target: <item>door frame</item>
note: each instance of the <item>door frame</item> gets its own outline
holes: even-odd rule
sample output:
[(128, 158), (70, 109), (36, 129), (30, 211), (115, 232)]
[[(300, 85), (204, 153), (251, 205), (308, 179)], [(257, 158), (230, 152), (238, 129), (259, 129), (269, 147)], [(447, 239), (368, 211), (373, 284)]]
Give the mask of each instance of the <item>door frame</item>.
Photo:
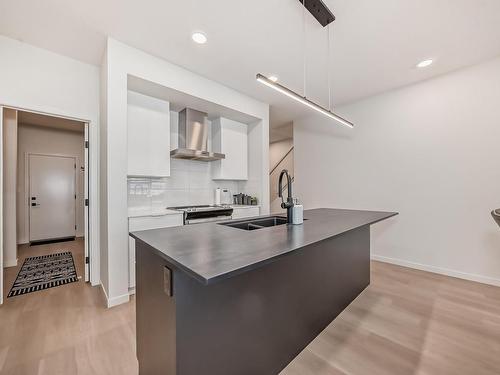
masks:
[[(38, 156), (55, 157), (62, 158), (73, 159), (75, 165), (73, 179), (75, 189), (75, 193), (78, 197), (79, 190), (78, 192), (77, 163), (77, 157), (74, 155), (63, 154), (53, 153), (49, 153), (27, 152), (25, 155), (25, 166), (29, 167), (25, 168), (25, 198), (24, 202), (30, 202), (31, 190), (31, 184), (30, 175), (31, 169), (30, 156)], [(28, 241), (31, 242), (31, 211), (30, 204), (27, 204), (25, 214), (28, 219)], [(74, 199), (75, 211), (75, 226), (77, 222), (77, 199)], [(77, 229), (75, 228), (75, 238)], [(84, 206), (84, 212), (85, 210), (85, 204)], [(84, 231), (84, 237), (86, 234)], [(86, 194), (82, 194), (83, 196)]]
[(0, 105), (0, 305), (4, 304), (3, 303), (3, 289), (4, 285), (3, 264), (3, 216), (4, 212), (3, 207), (3, 197), (4, 193), (3, 184), (3, 118), (4, 108)]
[[(88, 250), (90, 270), (89, 280), (92, 286), (100, 285), (100, 243), (99, 192), (100, 188), (99, 181), (99, 141), (100, 135), (97, 123), (92, 121), (88, 118), (78, 116), (70, 113), (58, 112), (53, 107), (39, 106), (28, 108), (18, 104), (10, 105), (7, 103), (0, 103), (0, 112), (3, 112), (2, 108), (7, 108), (15, 110), (28, 112), (77, 121), (88, 124), (89, 148), (88, 168), (89, 180), (88, 192), (89, 206), (87, 207), (88, 213)], [(0, 220), (3, 220), (3, 209), (2, 205), (3, 189), (0, 189)], [(3, 178), (3, 159), (0, 157), (0, 183)], [(0, 241), (0, 254), (3, 254), (3, 241)], [(0, 240), (2, 239), (3, 233), (2, 225), (0, 225)], [(3, 133), (0, 133), (0, 137), (3, 141)], [(3, 271), (3, 264), (0, 262), (0, 267)], [(0, 291), (0, 298), (2, 293)]]
[(90, 180), (90, 176), (89, 172), (90, 164), (90, 160), (89, 123), (85, 121), (84, 126), (84, 156), (83, 160), (84, 166), (84, 176), (83, 180), (84, 188), (83, 195), (84, 203), (83, 201), (84, 219), (84, 281), (89, 283), (90, 279), (91, 270), (90, 253), (90, 244), (91, 240), (89, 226), (90, 212), (89, 200)]

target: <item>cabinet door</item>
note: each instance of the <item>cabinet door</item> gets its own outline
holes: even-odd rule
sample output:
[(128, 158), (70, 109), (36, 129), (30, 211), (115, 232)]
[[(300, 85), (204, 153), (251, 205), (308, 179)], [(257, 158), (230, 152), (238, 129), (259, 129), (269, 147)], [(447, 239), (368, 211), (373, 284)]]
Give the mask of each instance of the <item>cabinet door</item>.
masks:
[(212, 129), (213, 135), (212, 146), (214, 151), (225, 154), (225, 159), (213, 163), (213, 179), (234, 180), (248, 180), (248, 125), (224, 118), (220, 118), (212, 121)]
[(144, 176), (163, 177), (170, 176), (170, 107), (168, 102), (130, 91), (129, 90), (128, 95), (127, 126), (128, 152), (128, 176)]
[(135, 258), (135, 240), (133, 237), (129, 236), (129, 288), (135, 288)]
[[(182, 214), (176, 214), (172, 215), (151, 216), (139, 217), (133, 217), (129, 218), (129, 232), (139, 231), (153, 229), (181, 226), (183, 225), (183, 218)], [(129, 235), (129, 285), (130, 293), (134, 293), (136, 279), (135, 274), (135, 239)]]

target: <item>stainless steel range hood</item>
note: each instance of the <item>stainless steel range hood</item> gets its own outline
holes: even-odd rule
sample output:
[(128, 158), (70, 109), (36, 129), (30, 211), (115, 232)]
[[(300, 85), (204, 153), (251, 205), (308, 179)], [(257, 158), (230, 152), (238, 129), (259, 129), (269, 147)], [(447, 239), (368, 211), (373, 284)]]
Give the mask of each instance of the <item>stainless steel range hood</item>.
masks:
[(178, 139), (178, 148), (169, 152), (172, 158), (206, 161), (211, 161), (224, 159), (225, 155), (220, 153), (216, 153), (208, 151), (208, 141), (209, 131), (208, 126), (206, 123), (207, 114), (190, 108), (186, 108), (179, 112)]

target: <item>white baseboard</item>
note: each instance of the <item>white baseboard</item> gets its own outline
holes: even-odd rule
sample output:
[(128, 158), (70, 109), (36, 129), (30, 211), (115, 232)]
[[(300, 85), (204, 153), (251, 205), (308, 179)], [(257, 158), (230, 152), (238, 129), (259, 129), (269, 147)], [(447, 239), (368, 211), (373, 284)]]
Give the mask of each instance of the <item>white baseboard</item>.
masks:
[(100, 284), (101, 288), (102, 293), (103, 291), (105, 302), (106, 300), (106, 305), (108, 305), (108, 297), (106, 292), (102, 283)]
[(378, 261), (397, 265), (443, 275), (467, 280), (481, 283), (496, 286), (500, 286), (500, 279), (474, 274), (467, 273), (459, 271), (434, 266), (422, 264), (404, 260), (393, 258), (372, 254), (370, 259)]
[(126, 294), (108, 299), (108, 302), (107, 307), (110, 308), (121, 304), (126, 303), (130, 301), (130, 296), (128, 293)]
[(106, 298), (107, 307), (109, 308), (125, 303), (129, 302), (130, 298), (129, 294), (128, 293), (123, 295), (111, 298), (109, 298), (104, 288), (102, 282), (101, 284), (101, 288), (104, 294), (105, 300)]
[(3, 263), (3, 267), (6, 268), (10, 267), (14, 267), (18, 265), (18, 259), (10, 260), (4, 259)]

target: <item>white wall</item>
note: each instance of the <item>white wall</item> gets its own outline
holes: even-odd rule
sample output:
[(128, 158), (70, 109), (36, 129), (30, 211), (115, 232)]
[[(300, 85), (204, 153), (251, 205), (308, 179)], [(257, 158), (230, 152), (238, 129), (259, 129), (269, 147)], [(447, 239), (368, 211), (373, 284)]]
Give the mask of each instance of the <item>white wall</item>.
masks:
[(27, 198), (29, 193), (29, 186), (26, 181), (27, 173), (27, 157), (28, 153), (38, 153), (71, 156), (76, 157), (77, 162), (76, 191), (77, 196), (76, 215), (76, 222), (77, 228), (76, 235), (81, 238), (84, 234), (84, 173), (81, 169), (84, 165), (84, 141), (83, 126), (80, 132), (70, 131), (26, 124), (19, 124), (18, 133), (18, 144), (17, 205), (17, 225), (18, 243), (29, 243), (29, 207)]
[(500, 206), (500, 167), (498, 151), (500, 136), (500, 58), (492, 61), (402, 89), (377, 96), (337, 109), (340, 114), (353, 121), (356, 126), (352, 131), (320, 117), (298, 120), (294, 127), (296, 190), (307, 208), (324, 206), (359, 209), (397, 211), (401, 215), (374, 226), (372, 252), (375, 258), (493, 284), (500, 285), (500, 232), (489, 214), (492, 209)]
[(253, 116), (262, 120), (254, 124), (249, 136), (249, 148), (254, 146), (258, 156), (249, 165), (249, 174), (253, 177), (244, 187), (255, 185), (263, 192), (262, 198), (265, 212), (269, 211), (268, 187), (268, 179), (265, 172), (258, 175), (258, 171), (268, 171), (269, 106), (215, 82), (202, 77), (177, 66), (108, 38), (106, 54), (103, 60), (102, 75), (102, 96), (101, 104), (105, 106), (101, 113), (105, 127), (105, 139), (100, 140), (106, 143), (100, 149), (104, 154), (101, 160), (101, 171), (106, 170), (105, 175), (101, 172), (101, 193), (105, 195), (102, 202), (106, 207), (101, 208), (101, 214), (108, 212), (100, 217), (108, 222), (102, 224), (101, 263), (108, 269), (101, 272), (107, 273), (109, 279), (102, 285), (108, 299), (108, 307), (129, 301), (128, 288), (127, 184), (127, 76), (131, 75), (155, 83)]
[(0, 103), (7, 105), (91, 120), (96, 123), (98, 118), (98, 95), (99, 85), (98, 68), (9, 38), (0, 35), (0, 54), (2, 58), (0, 73)]
[(107, 151), (108, 143), (107, 128), (108, 84), (108, 69), (107, 50), (103, 55), (102, 65), (100, 69), (100, 103), (99, 101), (100, 115), (99, 142), (99, 203), (100, 201), (99, 210), (100, 220), (99, 224), (100, 268), (100, 277), (102, 289), (106, 296), (106, 300), (108, 300), (109, 280), (108, 247), (108, 199), (107, 168), (108, 162)]
[(93, 263), (99, 259), (99, 199), (98, 192), (99, 182), (97, 173), (99, 169), (98, 160), (98, 153), (94, 152), (99, 149), (99, 68), (8, 38), (0, 35), (0, 54), (1, 58), (0, 81), (0, 105), (4, 105), (90, 121), (90, 172), (91, 183), (89, 195), (90, 199), (90, 227), (92, 246), (91, 263), (91, 281), (94, 286), (99, 283), (99, 262)]
[[(269, 126), (268, 117), (264, 119), (248, 125), (248, 179), (239, 182), (238, 186), (242, 193), (252, 196), (257, 197), (261, 215), (269, 214), (270, 210), (269, 177)], [(261, 115), (262, 116), (268, 116), (268, 109)], [(268, 108), (266, 103), (265, 107)]]
[(3, 171), (4, 175), (3, 182), (3, 207), (5, 220), (3, 222), (3, 237), (4, 267), (11, 267), (17, 265), (16, 219), (16, 196), (17, 174), (17, 140), (18, 130), (17, 111), (10, 109), (5, 109), (3, 121)]

